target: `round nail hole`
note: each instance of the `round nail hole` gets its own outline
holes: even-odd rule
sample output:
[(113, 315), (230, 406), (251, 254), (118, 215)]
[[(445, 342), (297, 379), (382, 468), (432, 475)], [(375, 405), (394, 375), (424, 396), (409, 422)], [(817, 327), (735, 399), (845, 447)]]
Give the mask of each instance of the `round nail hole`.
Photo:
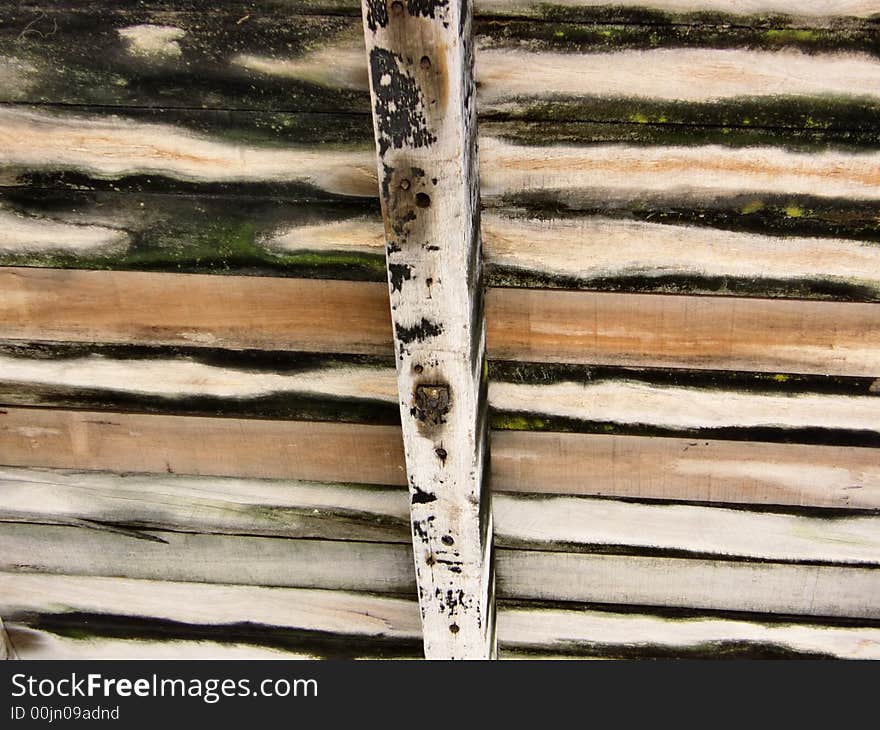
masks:
[(393, 15), (398, 16), (402, 16), (404, 9), (403, 3), (399, 0), (394, 0), (391, 5), (391, 10)]
[(427, 70), (431, 68), (431, 59), (427, 56), (423, 56), (420, 60), (420, 66), (423, 70)]
[(435, 454), (442, 460), (446, 459), (448, 455), (447, 451), (442, 447), (437, 447), (435, 450)]
[(454, 540), (452, 536), (450, 535), (445, 535), (441, 538), (441, 542), (445, 545), (447, 546), (451, 546), (454, 544)]
[(426, 208), (430, 206), (431, 200), (429, 195), (425, 193), (421, 192), (416, 194), (416, 205), (421, 208)]
[(449, 625), (449, 630), (451, 633), (456, 634), (459, 632), (459, 626), (454, 623)]
[(424, 369), (422, 365), (418, 364), (417, 363), (414, 367), (414, 371), (418, 374), (422, 373)]

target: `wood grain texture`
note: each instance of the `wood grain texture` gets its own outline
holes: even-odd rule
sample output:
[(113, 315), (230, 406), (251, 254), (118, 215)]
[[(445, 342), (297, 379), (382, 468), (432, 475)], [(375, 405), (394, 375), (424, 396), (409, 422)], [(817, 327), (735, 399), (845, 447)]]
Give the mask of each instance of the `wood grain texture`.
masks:
[[(159, 541), (80, 527), (54, 526), (7, 523), (0, 525), (0, 568), (7, 572), (123, 577), (135, 579), (332, 589), (409, 594), (416, 588), (410, 546), (346, 541), (298, 540), (150, 531)], [(795, 615), (879, 619), (880, 571), (871, 568), (736, 561), (497, 549), (496, 563), (499, 597), (622, 605), (660, 606)]]
[(0, 526), (0, 543), (3, 547), (0, 569), (11, 572), (130, 577), (142, 579), (347, 590), (386, 593), (411, 594), (415, 582), (411, 552), (409, 545), (328, 540), (298, 540), (161, 531), (141, 531), (140, 536), (92, 528), (3, 522)]
[[(875, 449), (593, 434), (498, 431), (493, 433), (492, 477), (495, 491), (610, 496), (647, 499), (862, 509), (880, 509), (880, 476)], [(350, 424), (205, 418), (5, 407), (0, 415), (0, 441), (3, 464), (10, 466), (309, 480), (405, 486), (407, 482), (399, 427)], [(584, 464), (591, 464), (589, 478), (585, 477)]]
[(673, 558), (649, 558), (552, 552), (499, 550), (496, 559), (499, 597), (650, 606), (663, 606), (800, 615), (873, 619), (879, 617), (880, 571), (868, 568), (810, 567), (762, 563), (713, 561)]
[[(0, 342), (0, 404), (96, 410), (112, 413), (139, 413), (398, 425), (400, 421), (395, 373), (390, 358), (256, 351), (230, 351), (212, 348)], [(850, 446), (880, 447), (878, 387), (874, 378), (838, 377), (675, 369), (663, 370), (491, 361), (488, 368), (489, 423), (495, 429), (647, 435)]]
[[(3, 496), (0, 521), (57, 524), (139, 534), (139, 530), (177, 531), (255, 536), (408, 543), (408, 502), (405, 490), (352, 485), (160, 475), (73, 472), (0, 467), (0, 492)], [(880, 516), (803, 515), (736, 510), (709, 506), (645, 504), (581, 497), (544, 497), (499, 493), (493, 500), (495, 542), (500, 546), (544, 550), (723, 557), (823, 564), (880, 565)]]
[(499, 631), (503, 658), (577, 658), (600, 657), (638, 659), (661, 658), (822, 658), (841, 657), (865, 659), (878, 657), (878, 629), (873, 627), (824, 627), (763, 620), (759, 622), (701, 616), (679, 618), (638, 613), (624, 613), (555, 607), (501, 604), (499, 608)]
[[(728, 230), (705, 224), (708, 211), (691, 210), (693, 220), (659, 223), (605, 215), (539, 217), (542, 213), (486, 212), (481, 217), (486, 282), (491, 286), (708, 294), (863, 301), (880, 301), (880, 244), (867, 224), (871, 212), (835, 212), (852, 218), (850, 224), (823, 225), (823, 213), (786, 203), (777, 217), (762, 201), (732, 202), (726, 213), (746, 229)], [(384, 228), (378, 215), (340, 204), (296, 204), (242, 197), (164, 196), (160, 207), (155, 195), (67, 192), (6, 191), (6, 207), (0, 207), (0, 265), (54, 268), (135, 270), (225, 274), (261, 275), (381, 281), (384, 277)], [(664, 207), (657, 205), (641, 216), (663, 216)]]
[(4, 610), (16, 617), (13, 640), (23, 658), (92, 658), (137, 657), (172, 658), (182, 655), (209, 658), (414, 658), (421, 655), (421, 639), (417, 603), (412, 599), (337, 591), (134, 580), (116, 578), (5, 573), (1, 577)]
[(676, 296), (495, 289), (490, 291), (487, 303), (489, 357), (503, 359), (665, 367), (694, 367), (739, 370), (876, 376), (879, 364), (870, 342), (880, 330), (880, 310), (871, 304), (811, 302)]
[[(299, 657), (412, 656), (421, 649), (418, 610), (415, 600), (331, 591), (178, 583), (96, 577), (0, 574), (2, 610), (16, 617), (8, 629), (22, 659), (168, 658), (290, 658)], [(501, 657), (540, 656), (650, 658), (666, 657), (737, 658), (877, 658), (880, 644), (877, 627), (844, 626), (783, 622), (764, 615), (757, 621), (706, 616), (675, 617), (500, 602), (498, 624)]]
[(411, 501), (413, 550), (427, 659), (486, 659), (495, 657), (492, 521), (488, 475), (488, 375), (486, 367), (486, 328), (479, 215), (480, 201), (471, 3), (456, 1), (428, 7), (378, 4), (364, 0), (363, 13), (386, 251), (400, 414)]
[(496, 492), (527, 492), (553, 494), (584, 494), (636, 498), (684, 500), (688, 501), (872, 509), (880, 508), (880, 470), (874, 449), (610, 435), (513, 432), (493, 432), (493, 487)]
[[(487, 295), (488, 356), (499, 359), (654, 367), (680, 367), (877, 377), (877, 342), (880, 336), (880, 310), (873, 304), (501, 289), (490, 289)], [(389, 318), (383, 285), (375, 283), (239, 278), (123, 272), (96, 272), (12, 268), (0, 270), (0, 337), (6, 339), (211, 346), (388, 355), (391, 349)]]
[(0, 436), (3, 462), (10, 465), (265, 478), (279, 478), (383, 484), (406, 484), (400, 427), (389, 426), (219, 418), (125, 414), (110, 416), (105, 412), (7, 408), (0, 409)]
[(8, 268), (0, 271), (0, 315), (3, 336), (17, 339), (191, 344), (240, 349), (250, 348), (342, 352), (387, 355), (391, 349), (391, 329), (385, 287), (377, 284), (284, 279), (256, 279), (126, 272), (98, 272)]

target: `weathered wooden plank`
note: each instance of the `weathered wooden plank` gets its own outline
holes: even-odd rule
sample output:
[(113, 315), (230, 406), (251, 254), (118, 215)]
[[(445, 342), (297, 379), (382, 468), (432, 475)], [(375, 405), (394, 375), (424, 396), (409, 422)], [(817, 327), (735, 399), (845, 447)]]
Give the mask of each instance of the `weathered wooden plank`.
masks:
[(496, 492), (522, 492), (590, 495), (711, 502), (873, 509), (880, 507), (880, 470), (874, 449), (610, 435), (497, 431), (493, 433), (493, 487)]
[(674, 617), (634, 613), (571, 609), (501, 603), (499, 607), (499, 632), (502, 658), (526, 657), (533, 658), (583, 658), (596, 657), (640, 659), (655, 658), (835, 658), (868, 659), (880, 657), (880, 634), (876, 627), (822, 626), (776, 622), (764, 617), (761, 623), (704, 616)]
[[(495, 492), (553, 493), (687, 501), (873, 509), (880, 509), (880, 474), (875, 449), (593, 434), (496, 431), (493, 435), (492, 472)], [(5, 407), (0, 415), (0, 441), (3, 464), (12, 466), (310, 480), (385, 485), (407, 485), (400, 430), (391, 426), (152, 415)], [(589, 479), (585, 478), (584, 464), (590, 464)]]
[[(239, 641), (224, 642), (221, 629), (217, 631), (218, 636), (213, 640), (202, 638), (192, 640), (159, 638), (110, 638), (98, 635), (98, 631), (138, 633), (135, 629), (117, 627), (94, 629), (96, 635), (86, 635), (85, 624), (75, 624), (68, 627), (55, 627), (51, 630), (32, 628), (24, 622), (18, 622), (9, 626), (10, 639), (24, 660), (130, 660), (135, 659), (158, 660), (192, 659), (213, 660), (263, 660), (320, 659), (326, 656), (308, 646), (297, 646), (297, 642), (291, 642), (294, 646), (288, 649), (255, 646), (243, 638)], [(359, 646), (360, 650), (332, 658), (359, 659), (380, 659), (413, 658), (404, 652), (390, 653)]]
[(406, 492), (400, 486), (390, 487), (277, 480), (147, 474), (43, 470), (0, 467), (0, 520), (104, 527), (112, 531), (118, 524), (131, 528), (205, 533), (378, 542), (409, 542), (410, 521)]
[(753, 371), (876, 376), (879, 365), (870, 341), (880, 334), (880, 309), (871, 304), (629, 294), (493, 289), (487, 298), (489, 356), (500, 359), (665, 367), (690, 367)]
[(334, 540), (297, 540), (277, 538), (202, 534), (151, 530), (131, 531), (127, 534), (80, 525), (75, 527), (7, 522), (0, 524), (0, 571), (130, 577), (144, 579), (346, 590), (406, 594), (413, 590), (414, 578), (411, 552), (408, 545)]
[[(126, 112), (125, 116), (86, 113), (17, 105), (4, 105), (0, 112), (0, 181), (4, 185), (38, 184), (84, 188), (143, 191), (153, 190), (282, 194), (303, 199), (375, 198), (377, 193), (375, 169), (362, 130), (343, 143), (315, 145), (315, 117), (299, 119), (290, 144), (281, 143), (285, 136), (270, 131), (271, 137), (244, 129), (231, 139), (218, 132), (217, 112), (190, 112), (184, 115), (190, 125), (172, 124), (173, 116), (156, 111), (138, 113)], [(198, 127), (206, 120), (213, 121), (208, 132)], [(317, 134), (319, 140), (328, 138), (321, 125)], [(269, 127), (284, 125), (264, 119)]]
[(877, 381), (872, 378), (835, 378), (827, 376), (675, 370), (666, 371), (493, 362), (490, 368), (491, 425), (496, 429), (570, 431), (765, 441), (776, 441), (855, 446), (880, 446), (876, 426), (880, 412)]
[(123, 272), (98, 272), (8, 268), (0, 270), (0, 329), (5, 337), (17, 339), (121, 342), (211, 346), (233, 349), (259, 348), (388, 355), (391, 350), (391, 331), (385, 287), (380, 284), (272, 278), (261, 279)]
[[(488, 285), (495, 286), (709, 294), (864, 301), (880, 301), (880, 237), (869, 225), (880, 213), (880, 207), (868, 205), (861, 212), (838, 207), (817, 212), (814, 200), (808, 209), (783, 201), (778, 216), (762, 200), (730, 201), (727, 211), (716, 211), (718, 229), (698, 219), (713, 213), (697, 207), (690, 220), (654, 223), (674, 213), (660, 204), (640, 212), (604, 210), (601, 215), (561, 216), (534, 211), (529, 215), (485, 212), (481, 227)], [(162, 271), (201, 273), (285, 276), (378, 281), (384, 279), (384, 229), (379, 216), (345, 206), (286, 203), (258, 198), (66, 192), (0, 190), (6, 204), (0, 208), (0, 264), (5, 266)], [(737, 222), (743, 230), (726, 230)]]
[[(415, 589), (411, 552), (408, 545), (208, 535), (153, 531), (143, 534), (161, 538), (157, 541), (80, 527), (52, 526), (0, 523), (0, 569), (7, 572), (126, 577), (136, 579), (334, 589), (406, 594)], [(495, 552), (499, 596), (525, 599), (671, 607), (865, 619), (880, 619), (880, 570), (861, 567), (719, 560), (500, 549)]]
[[(877, 377), (880, 310), (875, 304), (501, 289), (490, 289), (487, 295), (488, 355), (497, 359), (651, 367), (669, 367)], [(7, 268), (0, 271), (0, 339), (13, 339), (278, 349), (388, 356), (391, 348), (386, 288), (377, 283), (238, 277), (232, 280), (213, 276)]]
[(257, 351), (232, 351), (212, 348), (113, 346), (96, 344), (0, 343), (0, 405), (48, 405), (120, 412), (142, 412), (212, 416), (399, 424), (396, 382), (391, 358)]
[(150, 656), (158, 658), (179, 656), (181, 651), (196, 650), (196, 655), (211, 658), (275, 657), (292, 658), (291, 654), (314, 658), (413, 657), (421, 655), (421, 640), (417, 605), (413, 599), (335, 591), (121, 579), (117, 578), (4, 573), (0, 578), (3, 610), (15, 618), (14, 641), (23, 658), (82, 658)]
[[(22, 659), (171, 658), (273, 658), (389, 655), (395, 648), (398, 656), (413, 656), (422, 649), (416, 601), (387, 597), (323, 591), (144, 581), (100, 577), (3, 574), (0, 578), (3, 611), (12, 610), (17, 620), (8, 627)], [(880, 654), (880, 640), (877, 627), (839, 626), (784, 622), (763, 615), (760, 622), (704, 616), (675, 617), (500, 602), (498, 624), (501, 658), (528, 655), (646, 658), (671, 657), (877, 658)]]
[[(601, 200), (600, 210), (652, 206), (657, 214), (683, 209), (705, 215), (701, 208), (717, 206), (717, 198), (744, 216), (760, 211), (768, 200), (788, 200), (779, 206), (788, 218), (815, 217), (814, 207), (850, 212), (849, 207), (877, 206), (880, 152), (827, 148), (813, 153), (760, 144), (743, 147), (715, 144), (675, 144), (607, 142), (607, 135), (585, 128), (585, 135), (556, 144), (546, 138), (541, 145), (514, 143), (498, 136), (483, 136), (481, 143), (482, 194), (490, 205), (509, 204), (591, 210)], [(212, 191), (359, 200), (371, 206), (378, 190), (374, 170), (367, 165), (368, 152), (361, 144), (318, 149), (301, 145), (274, 146), (249, 142), (233, 142), (182, 127), (124, 118), (39, 111), (9, 105), (0, 115), (2, 182), (7, 186), (41, 188), (73, 187), (82, 190), (121, 190), (139, 193), (152, 190), (207, 193)], [(513, 126), (512, 137), (522, 143), (521, 127)], [(88, 231), (101, 240), (106, 243), (109, 232)], [(235, 245), (247, 249), (248, 235)], [(677, 185), (670, 187), (669, 180), (674, 174)]]
[(426, 658), (483, 659), (495, 657), (492, 521), (488, 477), (488, 374), (485, 361), (486, 335), (480, 231), (480, 201), (471, 4), (465, 1), (421, 6), (362, 2), (386, 249), (402, 432), (410, 492), (413, 548)]
[[(125, 528), (281, 537), (404, 543), (409, 539), (408, 502), (405, 491), (397, 487), (381, 488), (351, 485), (159, 475), (68, 472), (0, 467), (0, 521), (74, 525), (125, 532)], [(499, 493), (493, 500), (495, 542), (500, 546), (533, 549), (729, 557), (780, 561), (872, 565), (880, 565), (880, 520), (879, 516), (824, 516), (816, 510), (813, 516), (735, 510), (709, 506), (644, 504), (580, 497), (538, 497)]]
[[(213, 8), (215, 21), (208, 27), (198, 9), (179, 5), (159, 10), (143, 6), (121, 7), (117, 3), (89, 8), (16, 7), (8, 9), (0, 20), (0, 34), (7, 46), (0, 83), (2, 101), (133, 106), (166, 106), (368, 112), (367, 73), (357, 19), (338, 16), (296, 16), (290, 8)], [(489, 8), (489, 16), (544, 15), (544, 23), (487, 19), (476, 24), (482, 109), (495, 109), (499, 99), (525, 110), (523, 96), (557, 97), (556, 109), (586, 109), (582, 104), (558, 103), (561, 94), (604, 99), (606, 105), (617, 97), (664, 96), (679, 101), (693, 95), (711, 99), (713, 91), (740, 88), (737, 97), (775, 97), (763, 110), (781, 124), (794, 124), (784, 105), (774, 112), (777, 100), (800, 95), (826, 98), (832, 107), (809, 102), (804, 108), (811, 119), (840, 124), (845, 119), (860, 123), (852, 98), (871, 94), (869, 85), (857, 86), (856, 75), (880, 50), (871, 22), (828, 11), (813, 17), (726, 16), (694, 18), (662, 16), (614, 18), (614, 8), (580, 8), (533, 4), (528, 11), (509, 3), (505, 9)], [(689, 109), (689, 113), (721, 121), (727, 116), (719, 109)], [(542, 76), (538, 85), (528, 86), (520, 59)], [(625, 120), (634, 113), (618, 105), (616, 116), (601, 112), (602, 118)], [(715, 68), (715, 73), (700, 74), (688, 65), (693, 61)], [(633, 68), (640, 53), (652, 54), (649, 63)], [(781, 65), (806, 68), (787, 75), (780, 72)], [(846, 65), (837, 76), (828, 67)], [(707, 54), (694, 60), (689, 53)]]
[(525, 599), (670, 607), (869, 619), (880, 618), (880, 571), (870, 568), (848, 568), (825, 566), (803, 566), (754, 562), (705, 561), (694, 559), (642, 557), (511, 550), (497, 550), (496, 563), (499, 596)]
[(0, 433), (2, 460), (7, 465), (246, 477), (279, 478), (383, 484), (405, 484), (404, 460), (399, 427), (388, 426), (291, 421), (128, 414), (109, 415), (105, 412), (7, 408), (0, 409)]
[[(875, 378), (815, 376), (696, 370), (654, 370), (492, 361), (489, 365), (490, 426), (499, 430), (569, 431), (856, 446), (880, 446), (880, 399)], [(390, 358), (255, 351), (242, 352), (193, 347), (108, 346), (99, 344), (23, 343), (0, 341), (0, 404), (101, 410), (112, 414), (134, 412), (180, 415), (399, 424), (396, 379)]]
[[(178, 194), (103, 191), (53, 190), (40, 187), (0, 188), (0, 264), (5, 266), (160, 271), (198, 273), (283, 276), (382, 281), (385, 277), (383, 232), (377, 204), (307, 201), (258, 195)], [(375, 240), (344, 234), (359, 221), (377, 223)]]

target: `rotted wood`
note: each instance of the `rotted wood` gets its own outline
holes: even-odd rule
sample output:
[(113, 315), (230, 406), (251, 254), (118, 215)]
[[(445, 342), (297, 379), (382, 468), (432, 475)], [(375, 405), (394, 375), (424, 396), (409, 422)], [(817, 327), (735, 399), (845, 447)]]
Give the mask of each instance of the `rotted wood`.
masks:
[(485, 366), (485, 326), (480, 231), (475, 82), (473, 69), (472, 10), (468, 3), (364, 0), (363, 12), (377, 153), (404, 446), (410, 487), (414, 554), (424, 631), (425, 653), (428, 658), (489, 658), (495, 655), (491, 512), (488, 497), (488, 465), (487, 370)]

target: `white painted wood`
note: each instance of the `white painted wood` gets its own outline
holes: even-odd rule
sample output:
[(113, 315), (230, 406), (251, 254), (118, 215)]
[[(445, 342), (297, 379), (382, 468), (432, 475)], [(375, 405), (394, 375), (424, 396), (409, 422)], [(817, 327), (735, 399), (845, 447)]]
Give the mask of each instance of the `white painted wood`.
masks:
[(8, 573), (0, 573), (0, 608), (7, 617), (21, 617), (29, 613), (56, 613), (73, 612), (135, 617), (149, 617), (188, 624), (214, 626), (248, 621), (257, 625), (355, 635), (406, 638), (418, 636), (420, 631), (418, 609), (413, 599), (353, 593), (336, 590), (316, 590), (186, 582), (139, 580), (110, 577)]
[(643, 557), (511, 550), (503, 549), (496, 552), (499, 597), (541, 600), (655, 606), (816, 616), (863, 618), (880, 618), (880, 569), (859, 568), (655, 557)]
[[(28, 626), (27, 614), (55, 615), (72, 612), (148, 618), (215, 627), (244, 622), (287, 629), (300, 629), (367, 637), (416, 638), (420, 636), (419, 612), (415, 600), (331, 591), (146, 581), (112, 578), (0, 573), (0, 611), (20, 617), (7, 623), (21, 658), (167, 658), (186, 657), (217, 658), (295, 658), (298, 654), (281, 654), (269, 649), (223, 642), (131, 641), (91, 637), (70, 640)], [(584, 656), (657, 651), (684, 652), (713, 644), (770, 645), (784, 650), (854, 658), (880, 657), (880, 628), (838, 627), (806, 624), (755, 622), (704, 617), (666, 618), (648, 614), (517, 606), (500, 603), (498, 610), (498, 629), (502, 658), (522, 652), (552, 656), (564, 651)]]
[(290, 373), (254, 371), (210, 365), (186, 359), (164, 359), (154, 358), (113, 360), (101, 355), (55, 360), (18, 358), (0, 355), (0, 382), (52, 385), (62, 387), (120, 391), (170, 398), (188, 396), (210, 396), (220, 398), (243, 398), (285, 393), (346, 399), (365, 399), (393, 402), (397, 400), (396, 382), (393, 369), (384, 367), (336, 365), (302, 370)]
[(488, 473), (485, 352), (475, 91), (470, 4), (458, 1), (432, 4), (429, 10), (413, 4), (363, 1), (363, 11), (387, 257), (403, 437), (411, 493), (414, 555), (424, 630), (425, 655), (430, 658), (486, 658), (494, 656), (491, 518), (484, 475)]
[(409, 510), (406, 492), (402, 489), (280, 480), (182, 476), (162, 474), (123, 474), (0, 467), (0, 520), (67, 523), (81, 519), (94, 523), (209, 533), (289, 537), (323, 537), (336, 540), (401, 541), (409, 532)]
[[(361, 540), (402, 540), (408, 532), (408, 502), (405, 490), (285, 481), (208, 478), (161, 475), (125, 475), (33, 469), (0, 468), (0, 520), (18, 522), (116, 524), (209, 533)], [(493, 497), (495, 536), (500, 545), (553, 550), (555, 545), (582, 546), (618, 546), (636, 549), (665, 550), (769, 560), (880, 565), (880, 517), (800, 516), (691, 505), (642, 504), (584, 497), (538, 497), (499, 493)]]
[(613, 381), (561, 382), (537, 385), (494, 381), (489, 392), (492, 408), (502, 411), (559, 416), (587, 421), (596, 421), (686, 429), (690, 428), (763, 427), (786, 429), (814, 427), (818, 428), (880, 431), (880, 399), (873, 395), (853, 396), (809, 393), (783, 394), (753, 393), (731, 390), (654, 385), (622, 379)]
[(130, 577), (144, 579), (351, 590), (409, 594), (414, 584), (411, 555), (407, 545), (327, 540), (302, 540), (157, 531), (142, 531), (143, 538), (82, 525), (76, 527), (2, 522), (0, 526), (0, 570), (65, 574)]
[(498, 612), (498, 628), (502, 658), (518, 651), (550, 657), (557, 653), (578, 656), (625, 654), (631, 656), (663, 650), (669, 654), (686, 655), (687, 651), (700, 650), (710, 655), (714, 647), (770, 647), (782, 651), (857, 659), (880, 659), (880, 628), (820, 626), (805, 624), (753, 622), (705, 617), (670, 618), (639, 614), (619, 614), (587, 610), (507, 607), (500, 605)]
[(231, 143), (166, 124), (146, 123), (120, 118), (38, 112), (18, 107), (6, 107), (0, 111), (0, 164), (34, 170), (49, 169), (78, 169), (100, 178), (112, 178), (140, 174), (163, 174), (177, 179), (195, 182), (302, 181), (327, 191), (348, 195), (376, 197), (375, 166), (368, 151), (363, 148), (320, 150), (310, 147), (273, 148)]
[[(767, 13), (775, 13), (798, 16), (825, 17), (869, 17), (880, 14), (880, 3), (876, 0), (640, 0), (632, 2), (603, 0), (554, 0), (553, 5), (575, 8), (611, 7), (632, 8), (643, 8), (672, 13), (688, 13), (711, 12), (745, 15)], [(538, 9), (545, 6), (544, 0), (480, 0), (476, 4), (477, 9), (482, 13)]]
[(880, 517), (810, 517), (688, 505), (637, 504), (612, 500), (571, 497), (524, 497), (507, 494), (496, 494), (493, 503), (497, 542), (501, 544), (551, 549), (554, 543), (601, 548), (611, 546), (668, 550), (775, 561), (806, 561), (851, 563), (880, 566)]
[[(866, 241), (829, 238), (787, 237), (729, 231), (713, 228), (610, 219), (593, 216), (581, 218), (535, 219), (485, 212), (481, 216), (483, 247), (486, 264), (530, 272), (588, 280), (604, 277), (681, 275), (746, 277), (788, 280), (803, 279), (855, 283), (880, 291), (880, 246)], [(291, 226), (264, 240), (266, 247), (286, 251), (318, 251), (380, 253), (384, 248), (384, 230), (380, 220), (364, 217), (326, 224)]]
[(591, 97), (627, 97), (695, 102), (712, 102), (741, 97), (795, 96), (822, 96), (879, 97), (880, 93), (880, 61), (868, 54), (854, 53), (807, 54), (796, 50), (760, 51), (733, 49), (694, 49), (682, 48), (620, 51), (590, 54), (538, 52), (509, 48), (480, 48), (477, 55), (480, 101), (486, 108), (516, 108), (515, 98)]
[(690, 147), (607, 144), (580, 146), (527, 147), (488, 137), (481, 140), (482, 195), (493, 203), (506, 194), (527, 191), (552, 191), (562, 201), (577, 200), (579, 194), (607, 192), (620, 200), (651, 194), (700, 199), (708, 196), (749, 192), (780, 193), (873, 200), (880, 200), (880, 152), (856, 154), (834, 151), (803, 153), (768, 147), (734, 148), (712, 145)]

